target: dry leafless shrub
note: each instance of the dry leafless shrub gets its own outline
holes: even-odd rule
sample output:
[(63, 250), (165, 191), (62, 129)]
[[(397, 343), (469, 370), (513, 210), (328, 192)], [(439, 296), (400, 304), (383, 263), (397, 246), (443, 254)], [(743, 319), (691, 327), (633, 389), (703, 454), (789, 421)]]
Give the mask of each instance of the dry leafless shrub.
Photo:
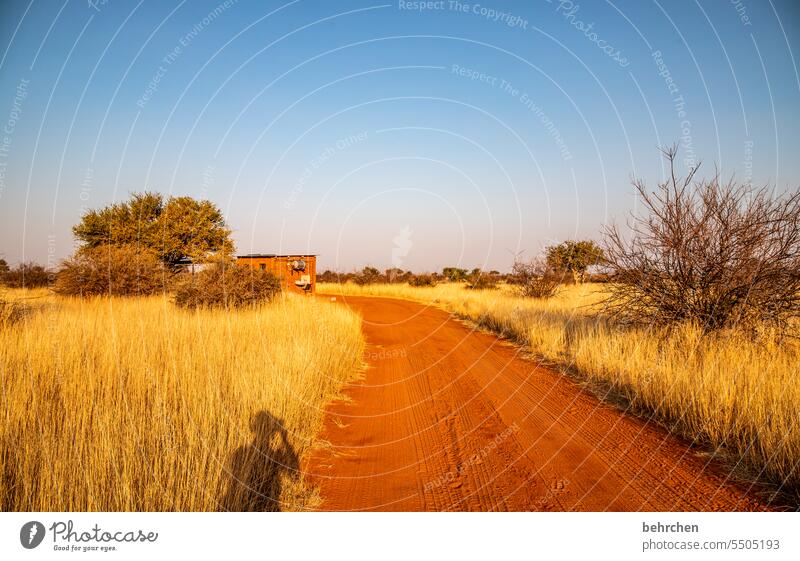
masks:
[(114, 246), (110, 244), (93, 248), (85, 248), (80, 250), (72, 257), (64, 261), (57, 275), (54, 290), (59, 294), (71, 296), (89, 296), (102, 295), (125, 296), (150, 295), (164, 291), (170, 277), (163, 266), (153, 254), (132, 245)]
[(522, 296), (534, 298), (550, 298), (556, 294), (561, 283), (560, 277), (552, 272), (543, 259), (533, 259), (527, 262), (518, 260), (513, 263), (511, 276), (518, 291)]
[(718, 173), (709, 180), (693, 180), (698, 167), (690, 170), (686, 178), (677, 178), (675, 170), (676, 146), (663, 150), (670, 167), (670, 177), (651, 193), (640, 179), (634, 185), (644, 205), (645, 214), (631, 217), (631, 238), (628, 242), (616, 225), (606, 229), (606, 264), (613, 275), (606, 307), (612, 315), (624, 321), (654, 324), (667, 324), (689, 320), (698, 322), (707, 330), (737, 325), (749, 328), (767, 324), (786, 334), (800, 313), (800, 194), (797, 190), (777, 197), (767, 187), (757, 188), (731, 180), (722, 182)]
[(280, 281), (269, 272), (235, 264), (234, 262), (218, 262), (210, 265), (201, 271), (193, 273), (189, 272), (181, 273), (176, 283), (175, 302), (180, 306), (190, 308), (239, 308), (271, 301), (281, 290)]

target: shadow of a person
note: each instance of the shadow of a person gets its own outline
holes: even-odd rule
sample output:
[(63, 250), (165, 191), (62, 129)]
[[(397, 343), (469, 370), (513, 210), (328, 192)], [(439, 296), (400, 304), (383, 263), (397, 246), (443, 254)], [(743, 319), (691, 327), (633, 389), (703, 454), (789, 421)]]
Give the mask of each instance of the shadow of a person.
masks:
[(297, 479), (299, 475), (299, 458), (288, 438), (287, 432), (280, 419), (265, 411), (260, 411), (252, 417), (250, 427), (253, 434), (252, 444), (240, 447), (232, 454), (226, 472), (229, 478), (228, 489), (221, 505), (224, 510), (233, 511), (281, 511), (280, 497), (283, 477)]

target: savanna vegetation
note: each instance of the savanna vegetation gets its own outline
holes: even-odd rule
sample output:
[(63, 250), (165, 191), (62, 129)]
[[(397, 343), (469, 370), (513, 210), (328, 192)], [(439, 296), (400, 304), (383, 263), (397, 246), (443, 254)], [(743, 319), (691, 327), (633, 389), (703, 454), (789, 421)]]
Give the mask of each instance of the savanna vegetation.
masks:
[[(233, 265), (231, 234), (214, 204), (147, 193), (85, 215), (74, 231), (81, 247), (55, 273), (30, 263), (11, 268), (0, 262), (0, 279), (7, 288), (0, 302), (0, 371), (3, 375), (4, 421), (0, 428), (0, 494), (4, 510), (245, 510), (312, 507), (317, 500), (296, 469), (318, 430), (324, 406), (359, 369), (362, 346), (359, 317), (343, 307), (279, 294), (279, 286), (270, 274)], [(652, 192), (640, 180), (634, 184), (645, 211), (631, 217), (628, 230), (611, 225), (599, 241), (566, 240), (527, 260), (518, 259), (508, 274), (454, 266), (428, 273), (370, 267), (348, 273), (323, 272), (317, 290), (333, 294), (398, 297), (439, 306), (516, 342), (548, 364), (574, 377), (598, 395), (704, 446), (731, 465), (731, 477), (772, 483), (771, 490), (800, 497), (800, 432), (796, 428), (800, 399), (800, 192), (782, 195), (714, 177), (695, 181), (696, 168), (680, 179), (674, 168), (675, 149), (665, 150), (672, 174)], [(187, 261), (204, 266), (198, 270), (184, 268)]]
[(226, 260), (208, 266), (196, 273), (181, 275), (176, 282), (175, 301), (177, 305), (189, 308), (222, 308), (229, 309), (246, 307), (273, 300), (281, 291), (280, 281), (269, 272), (237, 265)]
[[(785, 492), (800, 501), (800, 432), (796, 428), (800, 396), (800, 191), (782, 195), (716, 177), (694, 181), (696, 168), (681, 180), (674, 169), (675, 148), (664, 150), (672, 174), (651, 193), (641, 180), (634, 183), (646, 211), (631, 217), (628, 234), (615, 225), (606, 230), (602, 243), (572, 241), (547, 248), (542, 256), (526, 262), (518, 260), (496, 290), (474, 290), (475, 275), (450, 267), (442, 275), (451, 281), (430, 287), (390, 284), (357, 285), (350, 283), (319, 284), (318, 290), (338, 294), (404, 298), (438, 306), (519, 343), (542, 360), (579, 379), (599, 395), (705, 446), (731, 465), (731, 477), (770, 483), (773, 492)], [(608, 282), (582, 284), (591, 266), (602, 268), (597, 276)]]
[(98, 295), (123, 296), (149, 295), (163, 293), (168, 289), (172, 273), (158, 260), (153, 252), (144, 251), (135, 244), (114, 245), (106, 245), (85, 247), (63, 262), (55, 278), (54, 291), (60, 294), (71, 296), (94, 296)]
[(46, 286), (53, 280), (53, 275), (42, 265), (32, 262), (25, 262), (21, 263), (15, 267), (10, 267), (4, 259), (0, 259), (0, 286), (12, 288), (38, 288)]
[(800, 344), (765, 332), (757, 339), (735, 328), (706, 333), (697, 322), (655, 327), (636, 326), (622, 327), (602, 315), (605, 285), (593, 283), (564, 286), (551, 298), (522, 298), (514, 285), (503, 285), (498, 290), (468, 291), (462, 284), (446, 283), (431, 287), (385, 284), (364, 286), (347, 283), (317, 285), (320, 292), (333, 294), (403, 298), (441, 307), (519, 344), (545, 362), (581, 380), (601, 398), (621, 400), (625, 409), (654, 420), (695, 442), (709, 447), (739, 469), (735, 477), (770, 480), (783, 490), (796, 493), (800, 482), (800, 432), (796, 427), (800, 395)]
[[(74, 230), (81, 247), (53, 273), (30, 265), (0, 269), (5, 287), (0, 297), (0, 368), (3, 390), (3, 421), (0, 425), (0, 502), (4, 511), (178, 511), (307, 509), (316, 506), (317, 496), (301, 475), (300, 462), (315, 440), (326, 403), (338, 396), (342, 386), (360, 372), (363, 341), (358, 316), (344, 307), (281, 293), (278, 281), (271, 274), (234, 264), (229, 232), (214, 204), (183, 198), (164, 200), (159, 194), (145, 193), (86, 215)], [(32, 281), (45, 276), (47, 283)]]
[(665, 325), (688, 321), (697, 322), (705, 331), (734, 327), (741, 329), (775, 329), (787, 335), (796, 335), (797, 322), (800, 318), (800, 190), (777, 195), (770, 187), (757, 188), (731, 180), (725, 181), (718, 174), (708, 179), (693, 181), (697, 168), (691, 169), (685, 178), (679, 178), (675, 169), (676, 147), (664, 151), (671, 174), (652, 193), (641, 179), (633, 183), (644, 208), (644, 213), (630, 216), (628, 235), (615, 225), (607, 229), (604, 262), (615, 282), (609, 284), (605, 310), (619, 321)]

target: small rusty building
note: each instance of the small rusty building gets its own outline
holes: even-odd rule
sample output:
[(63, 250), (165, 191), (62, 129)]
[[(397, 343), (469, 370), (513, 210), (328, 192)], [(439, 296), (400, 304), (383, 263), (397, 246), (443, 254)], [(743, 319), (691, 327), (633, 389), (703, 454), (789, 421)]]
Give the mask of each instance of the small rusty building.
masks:
[(269, 271), (279, 279), (284, 291), (305, 294), (314, 294), (316, 286), (316, 255), (304, 254), (281, 255), (277, 254), (247, 254), (237, 256), (237, 261), (240, 265), (249, 266), (257, 269)]

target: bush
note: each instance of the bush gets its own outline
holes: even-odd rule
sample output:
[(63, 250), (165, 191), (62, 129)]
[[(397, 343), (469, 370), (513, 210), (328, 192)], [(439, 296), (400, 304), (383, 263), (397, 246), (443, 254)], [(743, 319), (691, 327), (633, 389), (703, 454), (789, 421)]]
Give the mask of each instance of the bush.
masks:
[(2, 283), (6, 286), (12, 288), (37, 288), (47, 286), (50, 280), (50, 273), (42, 266), (32, 262), (20, 264), (17, 268), (6, 270), (2, 275)]
[(555, 295), (559, 288), (561, 278), (548, 268), (546, 262), (541, 259), (534, 259), (529, 262), (515, 261), (512, 267), (512, 274), (516, 287), (522, 296), (534, 298), (549, 298)]
[(361, 272), (353, 276), (352, 281), (361, 286), (380, 283), (385, 281), (385, 279), (381, 274), (379, 270), (373, 267), (368, 266), (363, 268)]
[(79, 250), (71, 259), (65, 260), (57, 274), (54, 290), (59, 294), (73, 296), (88, 296), (101, 295), (128, 296), (149, 295), (164, 291), (170, 277), (166, 273), (165, 268), (151, 252), (143, 251), (135, 246), (129, 245), (117, 246), (108, 245)]
[(175, 294), (176, 305), (189, 308), (239, 308), (271, 301), (281, 291), (280, 280), (269, 272), (239, 265), (231, 261), (211, 264), (199, 272), (191, 273), (180, 273)]
[(476, 268), (466, 277), (466, 288), (476, 290), (493, 289), (497, 288), (498, 276), (486, 273)]
[(408, 284), (415, 287), (432, 287), (437, 285), (437, 279), (433, 275), (427, 274), (421, 274), (417, 275), (414, 275), (409, 279)]
[(462, 281), (467, 280), (468, 270), (455, 267), (445, 267), (442, 272), (442, 274), (448, 281), (453, 282), (458, 282)]
[(670, 165), (670, 179), (659, 185), (658, 192), (650, 193), (641, 180), (633, 182), (644, 205), (645, 214), (631, 218), (632, 237), (627, 242), (615, 225), (606, 231), (606, 262), (613, 276), (608, 286), (607, 308), (615, 317), (632, 322), (666, 324), (688, 320), (698, 322), (706, 329), (716, 329), (737, 324), (750, 327), (765, 322), (785, 333), (800, 314), (800, 190), (775, 198), (767, 188), (754, 189), (748, 184), (722, 183), (717, 175), (710, 180), (693, 181), (697, 168), (692, 169), (684, 180), (675, 175), (676, 146), (663, 151)]

